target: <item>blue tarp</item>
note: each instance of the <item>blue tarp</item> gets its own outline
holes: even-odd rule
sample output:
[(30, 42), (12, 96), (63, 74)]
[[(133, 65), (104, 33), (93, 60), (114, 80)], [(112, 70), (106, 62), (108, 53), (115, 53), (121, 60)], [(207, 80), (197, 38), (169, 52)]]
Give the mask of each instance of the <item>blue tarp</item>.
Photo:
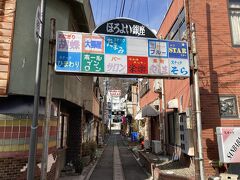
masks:
[(132, 132), (131, 135), (131, 142), (135, 142), (138, 141), (138, 132)]

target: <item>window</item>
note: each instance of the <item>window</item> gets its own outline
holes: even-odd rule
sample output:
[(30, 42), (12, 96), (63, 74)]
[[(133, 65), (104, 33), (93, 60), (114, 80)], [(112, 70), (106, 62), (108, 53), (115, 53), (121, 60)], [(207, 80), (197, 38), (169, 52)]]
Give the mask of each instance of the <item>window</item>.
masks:
[(238, 0), (229, 0), (229, 7), (230, 19), (232, 35), (233, 44), (236, 45), (240, 45), (240, 1)]
[(169, 32), (167, 36), (167, 39), (172, 40), (183, 40), (184, 35), (186, 30), (185, 13), (184, 8), (179, 14), (174, 24)]
[(61, 114), (58, 122), (57, 140), (57, 148), (62, 148), (66, 147), (67, 133), (67, 132), (68, 116)]
[(229, 118), (233, 117), (237, 118), (238, 117), (237, 104), (236, 97), (234, 96), (221, 96), (219, 97), (220, 109), (220, 116), (223, 118)]

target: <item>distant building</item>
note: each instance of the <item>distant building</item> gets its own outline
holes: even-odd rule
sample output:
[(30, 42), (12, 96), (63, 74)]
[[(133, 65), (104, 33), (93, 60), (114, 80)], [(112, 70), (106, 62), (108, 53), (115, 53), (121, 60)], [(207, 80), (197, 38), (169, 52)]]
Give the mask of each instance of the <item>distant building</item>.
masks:
[[(195, 23), (196, 29), (196, 42), (198, 61), (201, 111), (202, 115), (202, 139), (204, 162), (205, 177), (216, 175), (224, 171), (224, 167), (219, 164), (218, 145), (216, 137), (216, 127), (233, 127), (240, 126), (239, 104), (240, 86), (239, 78), (240, 76), (239, 67), (240, 49), (239, 51), (240, 39), (240, 20), (239, 16), (240, 8), (240, 2), (235, 0), (203, 1), (193, 0), (189, 1), (177, 0), (173, 0), (158, 32), (158, 37), (162, 37), (171, 40), (188, 40), (187, 19), (186, 10), (189, 9), (189, 17), (190, 23)], [(192, 102), (191, 79), (175, 80), (164, 80), (160, 87), (159, 93), (154, 93), (154, 85), (158, 80), (150, 80), (144, 84), (140, 90), (141, 100), (141, 107), (151, 104), (159, 95), (160, 123), (165, 126), (160, 132), (160, 140), (162, 141), (163, 149), (168, 154), (179, 158), (182, 163), (187, 164), (194, 165), (194, 159), (197, 149), (193, 147), (196, 140), (196, 130), (192, 115)], [(184, 2), (189, 2), (189, 7), (185, 7)], [(234, 164), (229, 164), (228, 173)], [(150, 117), (152, 123), (154, 118)]]
[(110, 104), (109, 107), (109, 121), (108, 125), (109, 129), (114, 130), (120, 131), (121, 129), (122, 117), (124, 114), (124, 112), (122, 108), (121, 95), (121, 90), (109, 90), (107, 96), (107, 103)]

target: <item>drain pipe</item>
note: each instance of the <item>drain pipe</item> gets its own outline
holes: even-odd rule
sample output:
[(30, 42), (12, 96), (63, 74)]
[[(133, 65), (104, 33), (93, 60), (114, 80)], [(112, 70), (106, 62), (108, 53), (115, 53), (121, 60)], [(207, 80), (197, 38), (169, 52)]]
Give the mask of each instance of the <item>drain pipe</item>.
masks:
[(198, 154), (198, 158), (195, 159), (197, 159), (199, 163), (200, 179), (203, 180), (204, 180), (204, 170), (202, 144), (202, 133), (201, 114), (200, 99), (199, 82), (198, 67), (198, 63), (196, 45), (196, 37), (195, 32), (196, 32), (194, 23), (192, 23), (191, 26), (191, 33), (192, 47), (191, 45), (193, 55), (193, 59), (194, 71), (193, 75), (194, 83), (194, 91), (195, 101), (196, 117), (197, 135), (197, 142)]

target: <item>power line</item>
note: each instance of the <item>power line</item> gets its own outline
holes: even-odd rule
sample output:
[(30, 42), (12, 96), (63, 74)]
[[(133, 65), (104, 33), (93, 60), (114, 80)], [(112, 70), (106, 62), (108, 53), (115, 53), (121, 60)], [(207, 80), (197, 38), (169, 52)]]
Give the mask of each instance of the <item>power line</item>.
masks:
[(108, 18), (109, 20), (111, 13), (110, 15), (111, 9), (111, 0), (110, 1), (109, 8)]
[[(136, 20), (138, 17), (139, 10), (140, 6), (140, 3), (137, 4), (137, 8), (136, 11), (137, 9), (136, 14)], [(138, 1), (137, 0), (137, 2), (138, 2)]]
[(128, 17), (130, 17), (130, 13), (132, 9), (133, 4), (133, 0), (131, 2), (131, 3), (128, 15)]
[(97, 0), (97, 6), (96, 17), (98, 17), (98, 13), (99, 5), (99, 0)]
[(117, 17), (117, 8), (118, 0), (116, 0), (115, 13), (115, 17)]
[(119, 13), (119, 17), (121, 17), (121, 13), (123, 4), (123, 0), (121, 0), (121, 4)]
[(123, 15), (125, 7), (125, 0), (123, 0), (123, 7), (122, 8), (121, 17), (123, 17)]
[(101, 11), (100, 22), (102, 22), (102, 15), (103, 9), (102, 11), (103, 7), (103, 0), (101, 2)]
[(146, 0), (147, 6), (147, 13), (148, 17), (147, 15), (148, 19), (148, 24), (150, 27), (149, 20), (149, 11), (148, 0)]

